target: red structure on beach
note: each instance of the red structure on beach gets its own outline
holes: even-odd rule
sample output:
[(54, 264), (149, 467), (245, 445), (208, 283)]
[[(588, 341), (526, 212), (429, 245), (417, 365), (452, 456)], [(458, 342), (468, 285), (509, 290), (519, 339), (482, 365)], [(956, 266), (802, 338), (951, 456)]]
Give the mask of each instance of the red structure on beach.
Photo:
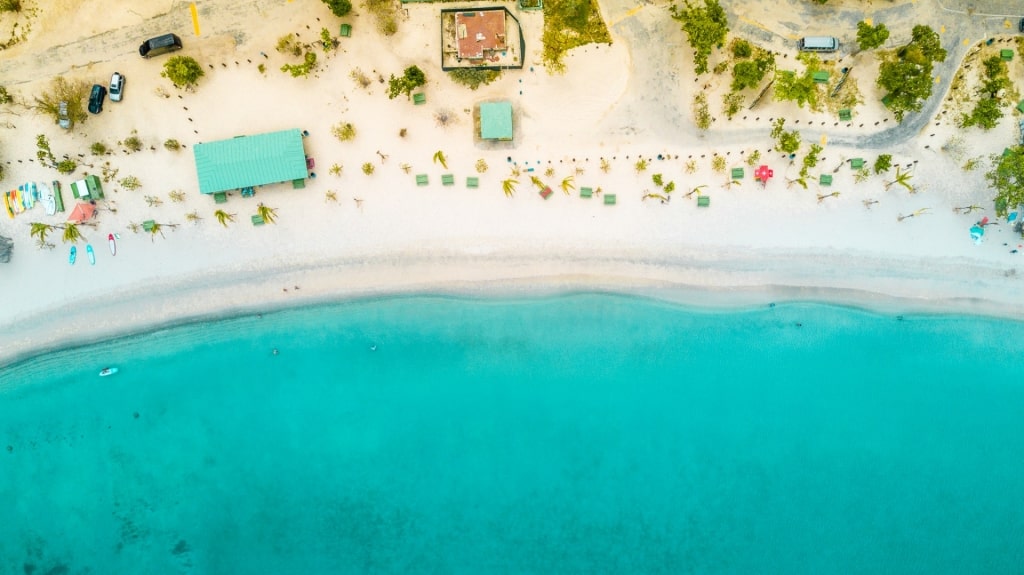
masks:
[(762, 184), (762, 186), (766, 186), (767, 182), (774, 174), (773, 170), (769, 169), (767, 165), (760, 165), (755, 172), (755, 179), (759, 180)]

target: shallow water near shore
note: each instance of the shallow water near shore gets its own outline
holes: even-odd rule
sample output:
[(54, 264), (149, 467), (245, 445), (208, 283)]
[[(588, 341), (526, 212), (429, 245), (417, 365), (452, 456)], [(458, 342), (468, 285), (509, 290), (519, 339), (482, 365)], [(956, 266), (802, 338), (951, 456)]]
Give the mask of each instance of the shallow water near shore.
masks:
[[(1024, 388), (1018, 375), (1024, 344), (1024, 323), (975, 317), (885, 316), (830, 305), (792, 304), (726, 312), (699, 311), (637, 297), (587, 294), (515, 301), (414, 297), (361, 301), (204, 323), (35, 358), (0, 373), (0, 497), (5, 502), (0, 527), (0, 573), (1006, 573), (1017, 573), (1024, 560)], [(114, 377), (96, 377), (107, 364), (121, 367)]]

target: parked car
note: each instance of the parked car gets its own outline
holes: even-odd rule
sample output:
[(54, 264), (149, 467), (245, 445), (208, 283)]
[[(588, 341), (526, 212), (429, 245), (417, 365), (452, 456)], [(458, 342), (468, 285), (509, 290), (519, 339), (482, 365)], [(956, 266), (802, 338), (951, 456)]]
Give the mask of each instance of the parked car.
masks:
[(182, 48), (182, 42), (180, 38), (174, 34), (165, 34), (145, 41), (139, 48), (139, 52), (142, 57), (147, 58), (179, 50)]
[(124, 76), (117, 72), (114, 72), (111, 78), (109, 89), (110, 100), (114, 102), (120, 102), (122, 98), (125, 80)]
[(71, 125), (70, 118), (68, 114), (68, 101), (60, 101), (58, 110), (59, 114), (59, 126), (64, 129), (70, 129)]
[(88, 109), (89, 113), (98, 114), (102, 111), (103, 102), (107, 92), (106, 88), (98, 84), (94, 84), (92, 88), (89, 100)]
[(1019, 25), (1019, 31), (1022, 33), (1024, 33), (1024, 18), (1021, 18)]

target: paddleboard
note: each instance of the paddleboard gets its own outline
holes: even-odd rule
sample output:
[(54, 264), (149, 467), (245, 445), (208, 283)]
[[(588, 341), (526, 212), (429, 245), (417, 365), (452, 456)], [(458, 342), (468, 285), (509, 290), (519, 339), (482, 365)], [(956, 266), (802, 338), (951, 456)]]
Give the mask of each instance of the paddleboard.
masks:
[(4, 192), (4, 200), (5, 206), (10, 219), (14, 219), (14, 212), (11, 204), (10, 197), (10, 192)]
[(86, 248), (87, 254), (91, 265), (95, 265), (96, 262), (95, 253), (90, 243)]
[(108, 243), (110, 251), (112, 256), (116, 255), (116, 243), (115, 238), (113, 234), (108, 234)]
[(119, 369), (116, 367), (109, 367), (105, 368), (99, 372), (99, 376), (102, 377), (110, 376), (118, 373)]
[(44, 206), (47, 215), (54, 215), (56, 212), (56, 202), (53, 195), (45, 184), (40, 184), (39, 187), (41, 196), (41, 200)]
[(74, 265), (76, 261), (77, 251), (77, 250), (76, 246), (72, 246), (70, 250), (69, 261), (70, 265)]

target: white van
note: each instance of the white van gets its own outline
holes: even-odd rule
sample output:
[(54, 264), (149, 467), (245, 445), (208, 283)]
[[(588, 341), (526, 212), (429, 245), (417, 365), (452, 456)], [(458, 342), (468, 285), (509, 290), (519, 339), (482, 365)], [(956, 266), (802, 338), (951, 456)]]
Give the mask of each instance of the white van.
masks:
[(805, 37), (798, 41), (798, 48), (800, 51), (823, 52), (833, 52), (839, 49), (839, 42), (837, 38), (833, 37)]

